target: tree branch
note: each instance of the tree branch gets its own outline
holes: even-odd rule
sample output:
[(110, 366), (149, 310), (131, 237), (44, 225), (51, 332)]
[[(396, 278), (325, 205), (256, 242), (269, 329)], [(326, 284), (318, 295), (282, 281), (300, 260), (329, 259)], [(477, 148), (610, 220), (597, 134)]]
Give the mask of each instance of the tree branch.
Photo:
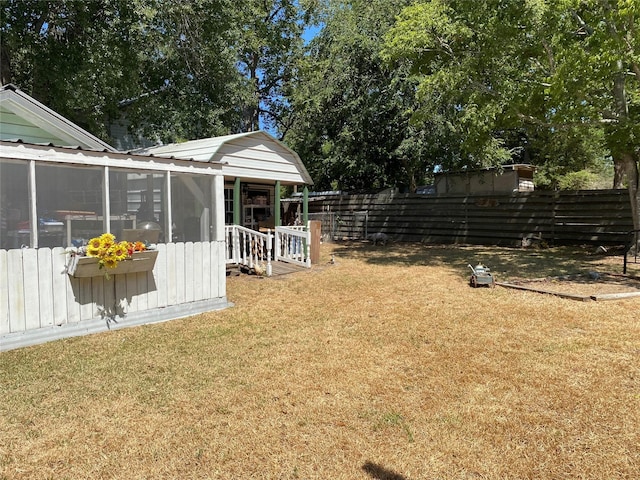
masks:
[(548, 61), (549, 59), (550, 72), (552, 75), (555, 71), (556, 66), (555, 62), (555, 59), (551, 47), (545, 39), (542, 39), (542, 45), (547, 55)]

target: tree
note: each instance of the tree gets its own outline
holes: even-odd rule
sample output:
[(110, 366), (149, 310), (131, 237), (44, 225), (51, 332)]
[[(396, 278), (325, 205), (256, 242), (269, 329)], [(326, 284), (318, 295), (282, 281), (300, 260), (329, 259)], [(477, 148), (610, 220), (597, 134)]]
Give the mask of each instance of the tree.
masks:
[(381, 46), (381, 35), (393, 24), (395, 16), (410, 2), (406, 0), (331, 1), (324, 12), (322, 30), (310, 44), (308, 53), (300, 60), (296, 85), (287, 99), (295, 119), (286, 139), (303, 157), (319, 189), (335, 189), (370, 190), (402, 185), (412, 188), (423, 181), (433, 166), (434, 151), (444, 148), (441, 143), (430, 141), (431, 132), (416, 128), (409, 122), (415, 105), (415, 84), (407, 75), (408, 71), (400, 62), (396, 65), (386, 65), (379, 53)]
[(602, 132), (595, 139), (602, 138), (613, 158), (618, 171), (624, 171), (632, 200), (635, 228), (640, 228), (640, 196), (638, 192), (638, 157), (640, 82), (640, 41), (636, 31), (640, 7), (637, 0), (543, 0), (468, 2), (461, 0), (432, 0), (419, 2), (404, 9), (396, 24), (387, 35), (383, 53), (387, 59), (408, 61), (420, 83), (418, 88), (422, 117), (428, 117), (430, 111), (438, 108), (447, 112), (457, 130), (464, 132), (464, 152), (471, 164), (500, 161), (514, 154), (507, 147), (508, 132), (520, 128), (529, 137), (554, 138), (582, 138), (584, 142), (594, 141), (585, 132)]
[(139, 59), (137, 64), (139, 93), (128, 102), (127, 115), (134, 127), (140, 129), (148, 138), (158, 138), (166, 142), (220, 135), (242, 131), (243, 105), (250, 93), (250, 88), (237, 67), (237, 52), (235, 48), (241, 35), (238, 21), (241, 17), (238, 3), (230, 0), (192, 0), (188, 2), (152, 0), (135, 0), (137, 4), (136, 10), (140, 15), (138, 28), (142, 31), (138, 45)]
[(227, 133), (241, 130), (242, 106), (252, 91), (237, 67), (237, 46), (242, 33), (239, 27), (241, 3), (230, 0), (192, 0), (185, 2), (174, 0), (101, 0), (89, 1), (67, 0), (50, 1), (34, 0), (9, 0), (2, 3), (2, 83), (12, 82), (37, 99), (104, 139), (109, 140), (109, 124), (126, 113), (130, 125), (150, 138), (172, 141)]
[(245, 100), (242, 130), (253, 131), (264, 127), (271, 130), (278, 130), (283, 137), (289, 128), (286, 103), (284, 94), (295, 73), (295, 66), (301, 54), (303, 43), (301, 37), (305, 22), (296, 0), (246, 0), (242, 5), (240, 21), (243, 26), (238, 46), (238, 58), (240, 70), (249, 83), (250, 95)]
[(137, 69), (127, 68), (137, 62), (137, 53), (129, 44), (137, 44), (134, 26), (138, 20), (130, 2), (115, 0), (100, 2), (14, 0), (3, 2), (1, 32), (2, 84), (14, 83), (37, 99), (105, 139), (107, 134), (104, 122), (105, 115), (117, 105), (118, 100), (136, 94)]

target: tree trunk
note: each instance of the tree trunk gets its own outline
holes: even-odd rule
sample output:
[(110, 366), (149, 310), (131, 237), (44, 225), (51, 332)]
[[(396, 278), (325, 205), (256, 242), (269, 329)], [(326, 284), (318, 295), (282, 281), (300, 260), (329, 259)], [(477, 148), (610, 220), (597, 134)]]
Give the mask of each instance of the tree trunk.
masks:
[[(631, 205), (631, 209), (633, 218), (633, 230), (640, 230), (640, 180), (638, 163), (632, 153), (624, 153), (620, 155), (620, 161), (624, 166), (625, 168)], [(634, 251), (638, 251), (640, 245), (634, 245)]]
[[(638, 164), (639, 162), (633, 157), (631, 157), (629, 167), (628, 175), (629, 191), (631, 199), (634, 224), (634, 230), (640, 230), (640, 169)], [(638, 243), (634, 246), (635, 252), (640, 252), (640, 231), (636, 237)]]
[[(627, 145), (617, 145), (617, 151), (614, 155), (614, 161), (616, 165), (620, 165), (626, 176), (631, 203), (634, 230), (640, 229), (640, 198), (639, 185), (640, 181), (638, 164), (633, 152), (633, 145), (625, 144)], [(618, 128), (623, 128), (629, 120), (629, 115), (628, 104), (625, 89), (625, 71), (623, 68), (622, 61), (618, 61), (618, 73), (614, 75), (613, 96), (616, 110), (619, 120)], [(638, 245), (633, 245), (637, 252)]]
[(620, 189), (624, 188), (624, 180), (626, 172), (624, 163), (615, 157), (614, 162), (614, 172), (613, 189)]
[(0, 46), (0, 86), (8, 85), (12, 80), (11, 56), (5, 41)]

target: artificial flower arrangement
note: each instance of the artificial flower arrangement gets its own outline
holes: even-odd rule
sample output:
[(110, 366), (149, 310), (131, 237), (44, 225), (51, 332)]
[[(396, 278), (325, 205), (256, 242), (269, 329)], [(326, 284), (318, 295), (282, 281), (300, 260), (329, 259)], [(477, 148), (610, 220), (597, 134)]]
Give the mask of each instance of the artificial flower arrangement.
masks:
[(91, 238), (87, 245), (77, 248), (67, 249), (67, 253), (71, 253), (71, 261), (67, 269), (69, 274), (76, 277), (95, 276), (99, 270), (104, 272), (105, 277), (109, 280), (109, 271), (114, 271), (121, 263), (126, 261), (126, 268), (118, 268), (115, 273), (127, 273), (151, 270), (155, 263), (157, 251), (149, 251), (151, 247), (143, 242), (117, 241), (114, 235), (110, 233), (105, 233), (97, 237)]
[(134, 242), (123, 241), (117, 242), (115, 236), (110, 233), (105, 233), (97, 237), (91, 238), (85, 248), (87, 257), (97, 257), (100, 267), (115, 268), (120, 261), (130, 258), (134, 252), (141, 252), (147, 249), (146, 244), (140, 241)]

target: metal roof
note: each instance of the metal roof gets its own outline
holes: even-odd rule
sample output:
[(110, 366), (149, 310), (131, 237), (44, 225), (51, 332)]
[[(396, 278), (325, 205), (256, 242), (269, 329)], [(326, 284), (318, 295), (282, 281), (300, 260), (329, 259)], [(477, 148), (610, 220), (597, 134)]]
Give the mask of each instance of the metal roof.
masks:
[[(223, 173), (226, 169), (229, 176), (238, 176), (244, 178), (260, 179), (262, 178), (277, 179), (279, 167), (285, 169), (285, 165), (290, 165), (294, 167), (299, 177), (299, 183), (312, 184), (314, 183), (297, 153), (271, 135), (264, 131), (248, 132), (208, 138), (157, 146), (137, 150), (133, 152), (152, 154), (159, 156), (172, 155), (178, 158), (189, 158), (195, 161), (204, 162), (221, 162), (223, 166)], [(287, 178), (289, 183), (297, 183), (290, 180), (293, 176), (283, 174), (283, 178)], [(256, 143), (261, 143), (264, 148), (257, 148)], [(269, 163), (273, 165), (273, 169), (264, 166)], [(247, 144), (253, 139), (253, 145)]]
[(180, 173), (196, 173), (221, 175), (222, 165), (217, 162), (207, 163), (194, 162), (188, 159), (169, 156), (159, 156), (134, 152), (110, 151), (106, 149), (99, 150), (80, 147), (62, 147), (51, 144), (37, 144), (20, 141), (0, 140), (0, 158), (28, 160), (32, 159), (47, 163), (69, 164), (103, 166), (111, 166), (117, 168), (122, 168), (144, 170), (170, 171)]
[(114, 147), (96, 137), (71, 121), (47, 107), (22, 91), (12, 83), (0, 87), (0, 105), (7, 110), (15, 114), (39, 128), (68, 143), (59, 146), (68, 146), (72, 144), (79, 144), (86, 148), (98, 150), (117, 151)]

